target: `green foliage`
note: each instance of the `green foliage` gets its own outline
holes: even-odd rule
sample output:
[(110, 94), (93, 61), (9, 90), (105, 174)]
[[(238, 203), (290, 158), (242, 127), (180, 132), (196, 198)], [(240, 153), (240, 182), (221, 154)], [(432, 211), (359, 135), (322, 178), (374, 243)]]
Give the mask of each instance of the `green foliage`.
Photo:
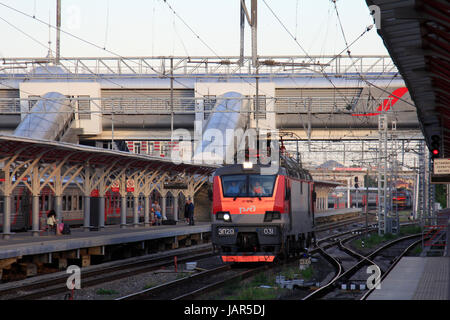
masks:
[(440, 203), (442, 208), (447, 208), (446, 185), (441, 184), (437, 184), (435, 190), (435, 196), (436, 202), (438, 202)]
[(310, 266), (304, 270), (301, 271), (301, 275), (304, 280), (308, 280), (312, 279), (314, 274), (314, 270), (313, 270), (312, 266)]
[(259, 273), (251, 280), (250, 285), (253, 286), (267, 285), (271, 286), (275, 284), (275, 279), (274, 277), (270, 277), (265, 273)]
[(239, 292), (235, 295), (227, 297), (226, 299), (229, 300), (272, 300), (277, 298), (277, 291), (273, 289), (262, 288), (258, 287), (245, 287), (244, 289)]
[(411, 252), (414, 256), (419, 256), (422, 252), (422, 245), (420, 244), (416, 246)]
[(352, 241), (352, 245), (357, 248), (363, 248), (362, 244), (364, 241), (364, 248), (372, 249), (376, 247), (381, 243), (390, 241), (400, 237), (412, 234), (416, 234), (421, 232), (421, 227), (417, 225), (411, 225), (409, 226), (404, 226), (400, 227), (399, 235), (388, 233), (382, 236), (378, 235), (377, 233), (373, 233), (368, 236), (361, 239), (357, 239)]
[(290, 267), (288, 268), (284, 268), (281, 273), (281, 275), (285, 277), (286, 280), (290, 280), (295, 278), (296, 271), (298, 274), (298, 268)]
[(191, 274), (185, 272), (181, 272), (177, 274), (176, 278), (177, 280), (183, 278), (187, 277)]
[(400, 229), (400, 236), (405, 236), (405, 235), (421, 233), (421, 227), (418, 225), (411, 225), (409, 226), (402, 226)]
[(149, 283), (145, 285), (143, 289), (144, 290), (149, 289), (155, 286), (155, 284), (153, 283)]
[(98, 289), (96, 292), (96, 294), (101, 295), (113, 295), (118, 294), (120, 293), (112, 289)]
[[(258, 274), (248, 281), (237, 280), (227, 285), (219, 292), (212, 297), (212, 299), (241, 300), (271, 300), (276, 299), (284, 292), (290, 290), (279, 288), (276, 283), (276, 275), (267, 272), (263, 272)], [(311, 280), (314, 275), (314, 270), (312, 266), (310, 266), (304, 270), (299, 270), (298, 265), (294, 266), (285, 266), (278, 274), (284, 276), (286, 280), (298, 279)], [(270, 286), (265, 288), (260, 286)]]

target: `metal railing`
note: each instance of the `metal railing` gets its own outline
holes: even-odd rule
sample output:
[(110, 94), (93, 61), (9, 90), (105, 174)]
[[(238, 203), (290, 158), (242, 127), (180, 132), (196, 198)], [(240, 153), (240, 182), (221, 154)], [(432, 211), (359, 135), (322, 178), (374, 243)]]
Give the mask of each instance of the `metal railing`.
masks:
[[(52, 70), (48, 66), (54, 64), (54, 58), (1, 58), (0, 63), (0, 76), (11, 78), (44, 78), (55, 77), (95, 78), (101, 75), (117, 76), (142, 77), (143, 75), (169, 77), (172, 73), (174, 77), (185, 76), (222, 76), (255, 77), (256, 69), (252, 64), (252, 57), (245, 57), (242, 65), (240, 65), (238, 56), (211, 57), (206, 56), (190, 57), (175, 56), (175, 57), (161, 56), (163, 57), (61, 57), (59, 66), (66, 74), (52, 74)], [(365, 75), (370, 73), (389, 74), (397, 72), (397, 68), (389, 56), (381, 55), (336, 56), (330, 55), (324, 56), (315, 55), (311, 56), (260, 56), (258, 70), (260, 75), (268, 74), (272, 75), (283, 74), (316, 74), (323, 77), (323, 73), (341, 75), (346, 74)], [(36, 74), (36, 67), (40, 67), (48, 73)]]
[[(68, 98), (73, 104), (75, 109), (79, 105), (78, 102), (84, 102), (89, 101), (90, 105), (90, 110), (75, 110), (81, 114), (90, 113), (113, 114), (170, 114), (173, 112), (180, 114), (191, 114), (197, 112), (212, 113), (213, 109), (204, 109), (205, 98), (185, 97), (172, 99), (169, 97), (128, 97), (123, 97), (92, 98), (88, 97), (72, 97)], [(381, 97), (375, 100), (370, 97), (357, 97), (349, 95), (329, 97), (265, 97), (267, 107), (256, 113), (294, 114), (323, 113), (343, 113), (350, 114), (355, 113), (360, 114), (377, 112), (377, 108), (389, 97)], [(0, 114), (20, 114), (23, 110), (27, 113), (32, 105), (37, 102), (46, 99), (39, 97), (26, 98), (0, 98)], [(251, 109), (241, 111), (255, 113), (254, 107), (254, 103), (251, 103)], [(253, 98), (245, 97), (244, 100), (254, 99)], [(274, 104), (274, 108), (270, 107)]]

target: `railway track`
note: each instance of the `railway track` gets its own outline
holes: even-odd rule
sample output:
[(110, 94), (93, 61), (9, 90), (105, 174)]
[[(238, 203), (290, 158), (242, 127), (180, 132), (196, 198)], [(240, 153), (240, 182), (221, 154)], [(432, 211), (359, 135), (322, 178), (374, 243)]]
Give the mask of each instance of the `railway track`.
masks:
[[(392, 269), (392, 265), (388, 270), (384, 270), (373, 260), (384, 251), (402, 242), (411, 240), (422, 236), (419, 234), (415, 234), (396, 239), (383, 245), (366, 256), (364, 256), (353, 250), (345, 245), (352, 237), (340, 240), (335, 243), (342, 251), (355, 258), (358, 262), (346, 270), (344, 270), (342, 262), (337, 258), (326, 252), (325, 247), (319, 247), (318, 252), (328, 260), (336, 270), (333, 279), (310, 294), (303, 298), (303, 300), (309, 300), (326, 298), (326, 296), (332, 296), (334, 292), (341, 290), (338, 285), (340, 283), (344, 283), (350, 281), (352, 277), (366, 265), (373, 265), (379, 268), (381, 272), (382, 278)], [(396, 256), (395, 261), (397, 261), (405, 254), (416, 244), (421, 240), (418, 240), (409, 245), (407, 249), (402, 252), (401, 254)], [(336, 294), (335, 296), (332, 298), (336, 298)]]
[[(213, 256), (213, 252), (210, 244), (205, 244), (190, 248), (185, 248), (171, 251), (170, 253), (128, 259), (118, 262), (112, 262), (90, 267), (86, 270), (82, 270), (82, 286), (85, 288), (104, 283), (159, 269), (174, 264), (174, 257), (176, 256), (179, 263), (193, 259), (199, 259)], [(9, 285), (5, 288), (0, 288), (0, 299), (13, 300), (34, 300), (49, 296), (68, 292), (66, 285), (68, 275), (64, 272), (58, 272), (57, 274), (41, 278), (26, 284), (22, 284), (21, 280), (13, 285)]]
[(125, 296), (115, 299), (118, 300), (179, 300), (193, 299), (204, 294), (215, 290), (226, 285), (227, 284), (239, 279), (240, 280), (250, 277), (270, 268), (269, 265), (260, 266), (256, 268), (254, 267), (250, 267), (243, 269), (235, 269), (230, 265), (225, 265), (219, 267), (204, 271), (194, 275), (180, 279)]
[[(346, 226), (353, 223), (363, 223), (367, 220), (365, 216), (362, 217), (358, 217), (352, 218), (330, 223), (322, 224), (317, 225), (315, 231), (318, 232), (326, 231), (334, 228), (338, 228)], [(371, 225), (374, 221), (374, 217), (370, 215), (371, 219), (368, 221)]]
[[(395, 258), (393, 262), (387, 270), (381, 275), (380, 284), (394, 268), (398, 263), (402, 257), (403, 257), (408, 253), (417, 245), (421, 243), (422, 239), (419, 239), (411, 244), (406, 248), (404, 249), (402, 253)], [(376, 288), (375, 287), (373, 288), (368, 290), (360, 299), (361, 300), (366, 300), (368, 297)]]
[[(112, 262), (90, 267), (82, 271), (82, 287), (85, 288), (109, 282), (173, 265), (175, 255), (180, 263), (184, 261), (204, 258), (213, 255), (210, 245), (196, 246), (195, 252), (190, 248), (178, 249), (171, 253), (163, 253), (156, 257), (143, 257), (133, 258), (118, 262)], [(125, 300), (140, 299), (163, 299), (167, 300), (174, 299), (192, 299), (225, 285), (239, 278), (241, 279), (253, 276), (270, 266), (266, 265), (261, 268), (248, 268), (244, 270), (234, 269), (227, 265), (200, 272), (187, 278), (174, 281), (167, 287), (163, 285), (136, 294), (136, 296), (131, 295), (121, 298)], [(0, 285), (0, 299), (27, 300), (44, 298), (52, 295), (68, 293), (66, 283), (68, 276), (64, 271), (53, 275), (46, 275), (45, 279), (27, 279), (27, 283), (23, 284), (20, 280), (17, 284), (2, 289)], [(339, 237), (357, 232), (362, 232), (366, 228), (359, 228), (324, 237), (316, 242), (320, 246), (310, 252), (316, 253), (323, 248), (334, 246)], [(175, 288), (183, 287), (192, 289), (183, 291)], [(355, 221), (346, 221), (347, 226)], [(170, 292), (170, 295), (164, 295), (163, 292)]]
[[(243, 269), (235, 268), (236, 265), (225, 265), (210, 270), (206, 270), (197, 274), (144, 290), (115, 299), (117, 300), (177, 300), (194, 299), (200, 297), (205, 294), (218, 289), (238, 279), (240, 280), (254, 276), (261, 272), (274, 268), (277, 264), (266, 264), (255, 268), (254, 266)], [(323, 247), (330, 247), (335, 245), (340, 240), (336, 240), (337, 236), (353, 234), (349, 237), (353, 238), (359, 236), (361, 229), (342, 232), (341, 234), (329, 236), (319, 240), (318, 243), (322, 244), (328, 241)], [(312, 250), (310, 253), (314, 253), (323, 248), (319, 247)], [(291, 258), (290, 262), (294, 261)]]
[[(276, 264), (270, 264), (251, 268), (236, 269), (231, 265), (227, 265), (204, 271), (195, 275), (180, 279), (135, 293), (118, 298), (115, 300), (182, 300), (187, 299), (192, 300), (223, 287), (228, 284), (238, 279), (240, 280), (254, 276), (261, 272), (273, 268)], [(336, 246), (341, 247), (343, 242), (356, 238), (366, 231), (364, 227), (356, 229), (349, 230), (336, 235), (332, 235), (318, 240), (318, 246), (309, 252), (312, 254), (323, 252), (327, 249)], [(329, 283), (330, 287), (338, 280), (341, 275), (345, 273), (340, 262), (331, 256), (325, 254), (329, 259), (330, 262), (340, 269)], [(356, 254), (352, 254), (358, 261), (365, 258)], [(375, 230), (371, 225), (370, 231)], [(343, 240), (342, 236), (347, 236)]]
[[(116, 280), (151, 271), (165, 266), (172, 265), (176, 255), (179, 262), (190, 259), (199, 259), (213, 254), (210, 245), (206, 245), (207, 249), (200, 249), (191, 253), (191, 249), (178, 249), (183, 251), (176, 253), (160, 254), (159, 258), (153, 257), (142, 257), (132, 258), (117, 262), (110, 262), (95, 266), (92, 266), (82, 270), (82, 287), (86, 288)], [(0, 300), (18, 299), (23, 300), (39, 299), (44, 297), (68, 292), (66, 285), (68, 274), (63, 271), (54, 273), (0, 285)], [(355, 223), (355, 219), (351, 219), (340, 222), (339, 226), (343, 226)], [(337, 224), (329, 224), (327, 228), (334, 228)]]

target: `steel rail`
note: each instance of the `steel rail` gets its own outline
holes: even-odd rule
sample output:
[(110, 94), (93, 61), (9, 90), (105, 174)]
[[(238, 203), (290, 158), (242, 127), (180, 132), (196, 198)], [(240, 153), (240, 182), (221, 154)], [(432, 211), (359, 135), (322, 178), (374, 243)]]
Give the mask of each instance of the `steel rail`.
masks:
[[(96, 268), (96, 270), (88, 271), (82, 271), (83, 279), (83, 288), (90, 287), (98, 284), (107, 282), (154, 270), (165, 266), (172, 265), (176, 255), (179, 263), (187, 260), (204, 258), (213, 254), (212, 249), (204, 246), (193, 251), (187, 251), (183, 253), (173, 253), (165, 255), (162, 257), (148, 257), (134, 261), (122, 261), (118, 263), (113, 263), (109, 266)], [(26, 300), (42, 298), (43, 297), (68, 292), (66, 285), (68, 275), (64, 273), (57, 276), (20, 287), (14, 287), (0, 291), (0, 295), (5, 295), (13, 292), (29, 290), (32, 292), (22, 295), (18, 294), (7, 299), (9, 300)]]
[(323, 297), (334, 289), (335, 283), (343, 279), (347, 279), (356, 273), (364, 265), (369, 263), (375, 265), (376, 265), (373, 260), (380, 252), (400, 242), (417, 237), (421, 237), (423, 234), (415, 234), (393, 240), (380, 247), (368, 255), (367, 256), (363, 256), (356, 252), (344, 246), (343, 243), (351, 239), (338, 240), (338, 245), (347, 253), (353, 256), (361, 259), (352, 267), (343, 273), (340, 274), (339, 277), (335, 277), (329, 282), (325, 285), (321, 287), (307, 296), (303, 298), (303, 300), (316, 299)]
[[(422, 239), (420, 239), (414, 242), (406, 248), (405, 248), (401, 254), (394, 259), (392, 263), (387, 270), (381, 275), (380, 284), (394, 268), (403, 257), (417, 245), (421, 243)], [(373, 288), (368, 290), (360, 299), (361, 300), (366, 300), (369, 296), (376, 288), (376, 287)]]

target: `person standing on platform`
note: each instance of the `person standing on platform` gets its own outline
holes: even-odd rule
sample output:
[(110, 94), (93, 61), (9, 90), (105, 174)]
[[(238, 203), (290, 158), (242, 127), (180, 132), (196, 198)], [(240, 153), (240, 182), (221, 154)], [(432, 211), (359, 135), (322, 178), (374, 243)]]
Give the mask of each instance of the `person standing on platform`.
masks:
[(158, 205), (158, 201), (155, 200), (154, 204), (155, 216), (156, 221), (156, 225), (161, 225), (161, 219), (162, 217), (161, 212), (161, 208), (159, 204)]
[(189, 221), (189, 225), (194, 225), (194, 204), (193, 204), (191, 199), (189, 199), (188, 202), (188, 213)]
[(184, 215), (186, 223), (189, 224), (189, 200), (186, 200), (184, 211)]

